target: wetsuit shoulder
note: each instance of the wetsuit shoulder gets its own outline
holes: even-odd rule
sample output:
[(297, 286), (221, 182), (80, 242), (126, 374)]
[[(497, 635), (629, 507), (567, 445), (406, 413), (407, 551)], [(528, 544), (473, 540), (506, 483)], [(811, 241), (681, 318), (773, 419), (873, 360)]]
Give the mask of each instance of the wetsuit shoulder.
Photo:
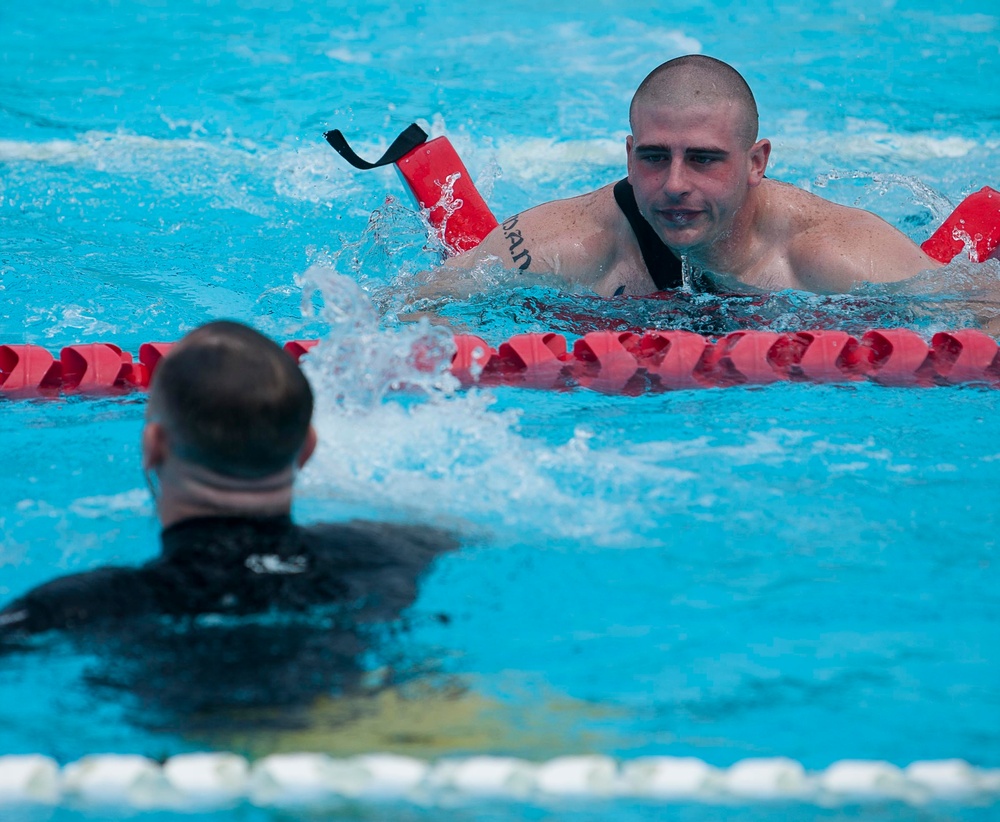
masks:
[(344, 600), (360, 605), (373, 617), (384, 618), (397, 613), (416, 599), (419, 578), (437, 556), (458, 548), (458, 539), (451, 532), (427, 526), (376, 522), (357, 520), (344, 523), (315, 525), (301, 529), (302, 539), (310, 546), (319, 578), (331, 578), (344, 588)]
[(628, 221), (638, 244), (645, 265), (657, 289), (661, 290), (681, 287), (683, 283), (681, 262), (659, 238), (646, 219), (640, 213), (634, 194), (633, 188), (626, 178), (616, 183), (613, 190), (616, 203)]
[(357, 605), (375, 618), (392, 617), (416, 598), (418, 579), (436, 555), (455, 548), (458, 543), (450, 533), (423, 526), (360, 522), (299, 527), (285, 517), (273, 518), (210, 518), (186, 521), (163, 531), (163, 554), (139, 568), (109, 567), (59, 578), (35, 588), (0, 611), (0, 643), (16, 643), (19, 638), (52, 630), (76, 630), (110, 622), (122, 622), (145, 615), (194, 616), (201, 614), (248, 614), (272, 611), (301, 611), (317, 605)]
[(0, 636), (13, 637), (42, 633), (47, 631), (82, 628), (104, 621), (139, 616), (157, 610), (155, 599), (140, 569), (121, 567), (108, 567), (57, 578), (30, 591), (0, 611)]
[(414, 599), (418, 577), (438, 553), (455, 547), (455, 539), (441, 531), (425, 527), (359, 522), (297, 526), (287, 518), (211, 518), (187, 521), (163, 532), (163, 557), (144, 568), (166, 613), (182, 614), (209, 613), (245, 614), (272, 611), (301, 611), (316, 606), (354, 605), (359, 601), (381, 601), (394, 610)]

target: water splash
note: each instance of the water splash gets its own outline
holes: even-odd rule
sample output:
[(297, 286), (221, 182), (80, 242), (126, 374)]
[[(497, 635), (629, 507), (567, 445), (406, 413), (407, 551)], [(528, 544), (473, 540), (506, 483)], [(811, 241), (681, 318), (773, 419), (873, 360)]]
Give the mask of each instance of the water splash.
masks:
[[(620, 544), (623, 533), (653, 526), (656, 514), (643, 503), (653, 496), (670, 505), (683, 506), (688, 495), (681, 487), (691, 476), (649, 456), (644, 450), (592, 442), (595, 435), (585, 424), (576, 426), (566, 441), (553, 443), (521, 431), (522, 409), (502, 409), (496, 393), (480, 390), (461, 391), (447, 370), (453, 349), (451, 331), (424, 322), (386, 327), (363, 290), (349, 278), (328, 267), (313, 266), (306, 276), (323, 291), (324, 314), (331, 331), (307, 356), (303, 365), (316, 394), (315, 422), (321, 445), (299, 481), (304, 497), (367, 505), (377, 499), (381, 514), (420, 520), (454, 519), (520, 534), (533, 533), (560, 539), (580, 539), (592, 544)], [(631, 493), (621, 493), (622, 486), (634, 486)]]
[(432, 326), (426, 321), (389, 330), (382, 329), (379, 315), (366, 294), (351, 278), (337, 273), (334, 267), (318, 263), (309, 267), (302, 280), (322, 293), (324, 319), (331, 330), (308, 358), (307, 371), (323, 389), (325, 398), (347, 413), (367, 413), (377, 406), (391, 393), (405, 389), (413, 393), (429, 395), (453, 392), (459, 383), (447, 371), (454, 348), (451, 332), (445, 328)]
[[(843, 181), (863, 182), (862, 191), (854, 200), (853, 205), (871, 210), (887, 218), (891, 216), (888, 212), (894, 209), (903, 213), (900, 222), (916, 229), (931, 225), (936, 226), (945, 220), (954, 208), (954, 204), (945, 197), (916, 177), (895, 173), (881, 173), (865, 171), (835, 171), (817, 176), (813, 182), (816, 187), (827, 188), (832, 183)], [(896, 201), (889, 203), (884, 200), (888, 195), (894, 195)], [(923, 208), (928, 214), (919, 214)]]

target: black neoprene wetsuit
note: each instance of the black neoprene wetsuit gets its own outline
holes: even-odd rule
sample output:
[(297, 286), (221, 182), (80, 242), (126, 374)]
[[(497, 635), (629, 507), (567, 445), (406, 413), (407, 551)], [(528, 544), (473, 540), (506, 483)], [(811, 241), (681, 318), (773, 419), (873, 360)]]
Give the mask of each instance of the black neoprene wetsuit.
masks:
[(644, 262), (657, 290), (680, 288), (683, 284), (682, 263), (662, 241), (640, 212), (635, 198), (633, 189), (627, 178), (618, 182), (613, 189), (616, 202), (628, 221), (637, 240)]
[(286, 611), (303, 611), (315, 605), (349, 604), (356, 613), (372, 620), (395, 614), (415, 600), (418, 576), (438, 553), (456, 547), (452, 536), (428, 527), (356, 522), (299, 527), (286, 516), (266, 518), (204, 518), (182, 521), (161, 532), (162, 555), (138, 567), (107, 567), (62, 577), (35, 588), (0, 611), (0, 639), (57, 630), (84, 629), (92, 625), (150, 616), (242, 615)]
[[(139, 567), (107, 567), (59, 578), (33, 589), (0, 611), (0, 654), (38, 650), (33, 634), (54, 638), (57, 651), (65, 638), (92, 658), (83, 678), (93, 687), (139, 707), (134, 721), (156, 727), (196, 729), (222, 721), (248, 726), (294, 725), (316, 696), (371, 688), (369, 671), (374, 664), (392, 672), (388, 685), (402, 680), (413, 663), (395, 661), (392, 638), (399, 633), (401, 612), (416, 599), (419, 577), (438, 554), (457, 547), (453, 534), (427, 527), (359, 522), (298, 527), (287, 517), (266, 518), (211, 518), (187, 520), (163, 530), (161, 555)], [(235, 719), (228, 710), (254, 708)]]

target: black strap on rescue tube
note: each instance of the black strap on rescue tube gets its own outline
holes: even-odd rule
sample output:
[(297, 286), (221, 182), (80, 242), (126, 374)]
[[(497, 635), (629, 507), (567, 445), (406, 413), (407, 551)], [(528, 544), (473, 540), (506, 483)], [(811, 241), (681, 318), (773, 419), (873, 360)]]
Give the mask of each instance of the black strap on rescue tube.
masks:
[(324, 134), (326, 140), (347, 162), (356, 168), (363, 170), (367, 170), (388, 165), (395, 163), (414, 148), (424, 143), (429, 135), (415, 123), (407, 127), (403, 132), (399, 134), (380, 159), (375, 162), (369, 162), (359, 157), (351, 148), (340, 130), (335, 129)]
[(661, 290), (677, 288), (683, 286), (682, 263), (660, 239), (646, 219), (640, 213), (632, 187), (626, 178), (616, 184), (613, 190), (616, 202), (630, 224), (639, 246), (646, 267), (657, 289)]

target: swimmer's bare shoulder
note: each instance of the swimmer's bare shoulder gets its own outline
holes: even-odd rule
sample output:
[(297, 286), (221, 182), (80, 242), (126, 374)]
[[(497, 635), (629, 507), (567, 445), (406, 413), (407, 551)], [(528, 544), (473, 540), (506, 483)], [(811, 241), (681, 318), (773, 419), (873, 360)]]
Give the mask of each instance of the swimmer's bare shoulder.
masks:
[(785, 216), (787, 257), (794, 279), (794, 286), (817, 293), (844, 293), (861, 282), (881, 283), (905, 280), (923, 271), (940, 267), (940, 263), (927, 256), (912, 240), (878, 216), (862, 209), (835, 204), (793, 186), (774, 182), (777, 206)]
[(493, 258), (506, 268), (538, 275), (552, 275), (564, 281), (582, 284), (601, 294), (609, 296), (632, 279), (648, 280), (634, 237), (615, 201), (612, 184), (580, 196), (545, 203), (507, 218), (474, 249), (449, 261), (447, 268), (470, 268)]

